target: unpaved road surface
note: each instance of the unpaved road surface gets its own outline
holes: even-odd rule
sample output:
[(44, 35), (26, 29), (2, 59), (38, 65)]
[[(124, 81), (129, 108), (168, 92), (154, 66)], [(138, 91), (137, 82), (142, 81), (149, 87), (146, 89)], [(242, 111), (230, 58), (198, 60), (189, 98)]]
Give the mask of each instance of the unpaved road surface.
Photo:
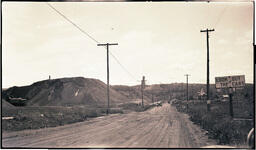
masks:
[(4, 147), (21, 147), (44, 148), (81, 148), (92, 147), (103, 148), (101, 147), (116, 148), (126, 147), (135, 148), (189, 148), (193, 147), (197, 148), (203, 146), (217, 144), (213, 141), (208, 139), (203, 130), (194, 124), (189, 120), (187, 115), (177, 112), (175, 107), (166, 103), (160, 107), (156, 107), (144, 112), (134, 112), (126, 114), (116, 114), (95, 118), (88, 121), (81, 122), (58, 127), (33, 130), (27, 130), (15, 132), (3, 133), (2, 143)]

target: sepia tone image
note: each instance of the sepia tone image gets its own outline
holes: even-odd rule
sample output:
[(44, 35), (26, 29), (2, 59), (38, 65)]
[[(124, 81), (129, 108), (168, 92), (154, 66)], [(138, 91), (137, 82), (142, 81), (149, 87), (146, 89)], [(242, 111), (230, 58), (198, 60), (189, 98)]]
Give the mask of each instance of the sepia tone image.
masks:
[(254, 130), (255, 106), (254, 98), (253, 25), (254, 3), (250, 1), (208, 2), (204, 1), (174, 2), (88, 2), (7, 2), (2, 2), (2, 73), (1, 114), (2, 148), (255, 148)]

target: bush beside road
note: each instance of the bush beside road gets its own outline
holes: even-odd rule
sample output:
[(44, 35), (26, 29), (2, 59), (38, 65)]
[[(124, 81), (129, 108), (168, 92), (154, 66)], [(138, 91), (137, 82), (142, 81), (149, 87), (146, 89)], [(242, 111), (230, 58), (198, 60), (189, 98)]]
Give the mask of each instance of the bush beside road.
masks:
[(139, 112), (145, 111), (159, 105), (160, 104), (156, 103), (145, 104), (143, 108), (141, 105), (141, 103), (137, 104), (139, 103), (124, 103), (126, 104), (122, 104), (118, 106), (120, 107), (124, 110)]
[[(207, 113), (207, 106), (205, 101), (191, 102), (188, 103), (188, 112), (186, 109), (186, 101), (182, 101), (176, 100), (172, 104), (176, 106), (177, 110), (181, 112), (186, 113), (190, 116), (190, 120), (196, 124), (200, 125), (203, 129), (208, 131), (208, 136), (213, 139), (217, 140), (218, 144), (239, 145), (246, 145), (246, 141), (247, 135), (253, 126), (253, 120), (236, 120), (231, 118), (229, 114), (229, 102), (212, 101), (211, 106), (211, 111)], [(234, 113), (234, 117), (245, 118), (253, 118), (253, 104), (250, 104), (250, 102), (242, 101), (233, 102)]]
[[(5, 109), (3, 109), (2, 120), (2, 131), (16, 131), (28, 129), (37, 129), (41, 128), (61, 126), (67, 124), (84, 121), (88, 119), (88, 118), (92, 118), (106, 115), (107, 107), (95, 106), (72, 106), (68, 107), (60, 106), (33, 106), (29, 107), (16, 107)], [(109, 112), (110, 114), (123, 113), (128, 111), (143, 112), (155, 106), (153, 105), (146, 105), (143, 107), (137, 104), (133, 103), (127, 103), (115, 108), (110, 108)], [(14, 119), (4, 119), (7, 117), (11, 117)]]
[[(48, 106), (44, 107), (40, 106), (42, 107), (20, 107), (4, 109), (3, 112), (2, 117), (13, 117), (13, 119), (10, 119), (6, 120), (2, 118), (2, 130), (5, 131), (15, 131), (29, 129), (34, 129), (59, 126), (72, 123), (79, 122), (95, 117), (102, 116), (106, 114), (106, 108), (95, 108), (87, 106), (75, 106), (71, 107), (55, 106)], [(111, 108), (109, 112), (110, 114), (117, 113), (123, 113), (123, 111), (119, 108)]]

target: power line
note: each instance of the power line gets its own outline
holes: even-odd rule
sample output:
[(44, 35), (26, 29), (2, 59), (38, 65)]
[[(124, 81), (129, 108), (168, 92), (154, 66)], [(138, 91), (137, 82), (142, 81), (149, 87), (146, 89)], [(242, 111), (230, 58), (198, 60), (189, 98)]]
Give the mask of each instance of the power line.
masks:
[(109, 51), (110, 54), (116, 61), (128, 74), (136, 81), (138, 80), (126, 69), (114, 55), (110, 52)]
[(188, 76), (191, 76), (189, 74), (185, 74), (187, 82), (187, 101), (186, 108), (188, 112), (188, 102), (189, 98), (188, 93)]
[(226, 10), (228, 6), (226, 5), (222, 12), (220, 13), (219, 17), (218, 17), (216, 22), (214, 26), (216, 28), (223, 15)]
[(109, 112), (109, 102), (110, 98), (109, 91), (109, 46), (116, 45), (118, 45), (118, 43), (109, 43), (105, 44), (97, 44), (97, 46), (106, 46), (107, 50), (107, 96), (108, 102), (107, 115)]
[(67, 17), (63, 14), (50, 4), (49, 3), (45, 3), (54, 10), (66, 20), (72, 24), (73, 25), (79, 30), (83, 33), (85, 34), (90, 38), (97, 43), (100, 43), (85, 31), (77, 25)]
[[(216, 20), (215, 24), (211, 24), (214, 25), (212, 26), (216, 28), (216, 27), (220, 21), (223, 15), (227, 9), (229, 5), (226, 5), (223, 10), (222, 10), (218, 16), (217, 20)], [(213, 4), (209, 2), (211, 1), (207, 1), (207, 6), (206, 4), (207, 9), (206, 13), (208, 14), (204, 17), (203, 21), (204, 20), (210, 15), (210, 4)], [(194, 27), (193, 28), (197, 30), (197, 29), (194, 24), (190, 25), (192, 24), (189, 25)]]
[[(98, 44), (101, 42), (98, 41), (85, 31), (76, 24), (62, 13), (53, 6), (51, 4), (47, 3), (46, 4), (60, 15), (66, 20), (74, 26), (80, 31), (86, 35), (88, 37), (94, 41)], [(115, 56), (110, 52), (109, 52), (110, 54), (116, 61), (121, 67), (123, 69), (127, 72), (129, 76), (130, 76), (134, 79), (136, 80), (136, 78), (127, 70)]]
[(144, 95), (145, 81), (145, 76), (143, 76), (141, 82), (141, 86), (142, 100), (142, 107), (144, 107), (143, 97)]
[(210, 86), (209, 83), (210, 78), (209, 80), (210, 73), (209, 75), (210, 71), (209, 70), (209, 32), (212, 32), (216, 30), (212, 29), (209, 29), (207, 28), (206, 30), (202, 30), (199, 32), (206, 32), (207, 47), (207, 87), (206, 85), (207, 91), (207, 110), (210, 111), (210, 102), (209, 97), (210, 99), (209, 94), (210, 94), (209, 91), (210, 90), (209, 87)]

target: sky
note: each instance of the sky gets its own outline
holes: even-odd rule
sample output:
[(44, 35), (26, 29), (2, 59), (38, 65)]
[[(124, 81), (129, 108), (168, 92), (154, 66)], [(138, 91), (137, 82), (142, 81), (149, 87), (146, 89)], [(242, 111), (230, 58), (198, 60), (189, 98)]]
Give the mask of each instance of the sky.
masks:
[[(209, 33), (210, 65), (210, 83), (215, 84), (215, 77), (234, 75), (245, 75), (246, 83), (253, 83), (253, 2), (247, 2), (138, 2), (60, 2), (51, 2), (50, 4), (72, 21), (83, 30), (100, 43), (118, 43), (118, 46), (110, 46), (109, 51), (116, 57), (109, 56), (110, 74), (110, 85), (133, 85), (140, 84), (140, 80), (145, 76), (146, 84), (173, 83), (186, 82), (185, 74), (190, 74), (188, 83), (206, 83), (206, 68), (207, 62), (206, 33), (199, 30), (216, 29)], [(50, 74), (52, 79), (67, 77), (81, 77), (98, 79), (106, 83), (107, 77), (107, 68), (106, 49), (80, 31), (73, 25), (51, 8), (44, 2), (2, 2), (2, 88), (29, 85), (35, 82), (48, 79)]]

